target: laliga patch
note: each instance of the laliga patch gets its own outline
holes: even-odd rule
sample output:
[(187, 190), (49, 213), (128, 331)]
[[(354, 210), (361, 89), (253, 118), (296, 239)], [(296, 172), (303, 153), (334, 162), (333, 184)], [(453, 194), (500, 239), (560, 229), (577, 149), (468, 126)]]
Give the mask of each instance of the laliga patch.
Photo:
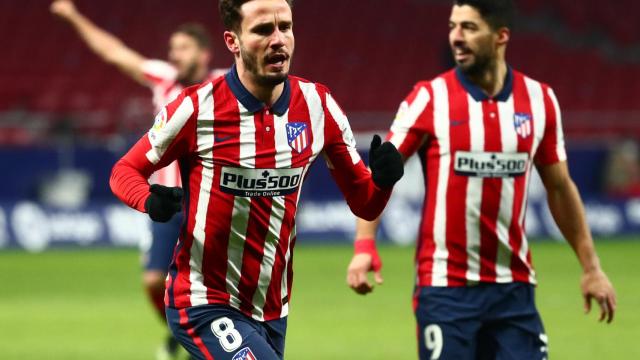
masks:
[(257, 359), (249, 347), (245, 347), (239, 351), (233, 356), (232, 360), (257, 360)]
[(166, 125), (167, 121), (167, 115), (166, 108), (164, 108), (156, 115), (153, 126), (149, 132), (149, 137), (152, 143), (153, 144), (156, 139), (158, 134), (157, 133), (161, 131)]
[(288, 143), (291, 148), (297, 152), (301, 153), (308, 147), (309, 141), (309, 130), (307, 124), (302, 122), (291, 122), (286, 124), (286, 130)]
[(531, 135), (532, 131), (532, 118), (531, 114), (523, 113), (514, 113), (514, 127), (518, 135), (523, 138), (526, 138)]

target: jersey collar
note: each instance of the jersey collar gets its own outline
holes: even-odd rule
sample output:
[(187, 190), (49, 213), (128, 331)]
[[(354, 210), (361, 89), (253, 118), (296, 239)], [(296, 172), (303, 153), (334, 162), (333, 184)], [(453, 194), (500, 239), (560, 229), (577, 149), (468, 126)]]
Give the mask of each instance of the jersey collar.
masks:
[[(489, 96), (479, 87), (469, 80), (458, 66), (455, 71), (457, 78), (462, 85), (469, 94), (477, 101), (484, 101), (489, 99)], [(501, 91), (494, 97), (495, 100), (503, 102), (508, 100), (513, 90), (513, 72), (511, 67), (507, 65), (507, 72), (503, 87)]]
[[(244, 87), (239, 78), (235, 64), (234, 64), (230, 70), (225, 76), (226, 81), (234, 95), (247, 110), (253, 113), (258, 112), (265, 108), (265, 104), (256, 98)], [(288, 77), (284, 82), (284, 88), (282, 94), (278, 99), (271, 107), (272, 112), (279, 116), (284, 115), (288, 110), (290, 101), (291, 93)]]

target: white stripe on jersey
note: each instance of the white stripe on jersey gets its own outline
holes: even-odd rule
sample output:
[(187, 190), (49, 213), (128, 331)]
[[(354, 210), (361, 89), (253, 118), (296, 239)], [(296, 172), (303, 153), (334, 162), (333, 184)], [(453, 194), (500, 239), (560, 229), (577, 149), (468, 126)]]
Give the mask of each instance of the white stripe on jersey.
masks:
[(312, 156), (309, 160), (309, 164), (313, 162), (317, 156), (322, 150), (324, 146), (324, 132), (325, 116), (320, 96), (317, 91), (315, 84), (311, 83), (299, 82), (299, 86), (301, 90), (309, 111), (313, 137), (312, 150)]
[(556, 149), (557, 155), (560, 161), (565, 161), (567, 158), (565, 146), (564, 142), (564, 138), (562, 124), (562, 117), (558, 101), (552, 89), (548, 87), (547, 94), (551, 100), (553, 104), (554, 110), (556, 117), (556, 137), (557, 143)]
[[(154, 165), (158, 163), (166, 151), (168, 147), (173, 141), (177, 135), (182, 129), (190, 118), (194, 111), (194, 105), (190, 97), (186, 97), (176, 110), (172, 117), (167, 119), (166, 124), (162, 127), (158, 129), (154, 128), (149, 132), (149, 139), (151, 144), (151, 148), (146, 154), (147, 159)], [(163, 109), (162, 111), (167, 111)]]
[[(529, 96), (534, 122), (534, 140), (531, 151), (531, 159), (537, 150), (543, 138), (547, 122), (543, 93), (540, 83), (529, 78), (525, 77), (525, 83)], [(523, 233), (523, 244), (518, 255), (525, 264), (529, 250), (529, 245), (524, 232), (524, 224), (526, 212), (526, 201), (524, 201), (521, 211), (520, 222)], [(531, 266), (531, 271), (529, 276), (529, 280), (532, 284), (536, 284), (535, 271)], [(531, 178), (531, 171), (526, 173), (526, 190), (528, 190)], [(530, 167), (533, 168), (533, 162)]]
[(446, 210), (448, 183), (451, 153), (450, 154), (449, 119), (449, 110), (448, 91), (444, 78), (438, 78), (432, 82), (434, 97), (434, 119), (435, 135), (438, 140), (440, 153), (435, 212), (434, 227), (433, 234), (434, 232), (435, 251), (433, 255), (432, 286), (447, 286), (447, 267), (448, 251), (446, 245)]
[(361, 159), (356, 149), (355, 138), (352, 132), (346, 116), (339, 107), (331, 95), (327, 93), (326, 96), (326, 100), (327, 108), (333, 118), (337, 124), (342, 134), (342, 138), (347, 147), (353, 164), (357, 164)]
[(278, 196), (272, 198), (272, 211), (270, 217), (268, 232), (265, 239), (264, 249), (262, 261), (260, 267), (260, 272), (256, 290), (253, 297), (253, 304), (252, 317), (259, 321), (264, 321), (264, 312), (263, 308), (265, 303), (266, 296), (271, 280), (272, 271), (276, 257), (276, 253), (279, 241), (282, 224), (282, 220), (285, 214), (285, 205), (284, 196)]
[(423, 113), (430, 100), (430, 93), (423, 87), (421, 87), (413, 102), (409, 105), (405, 100), (401, 105), (396, 118), (393, 123), (391, 129), (392, 135), (390, 142), (398, 148), (404, 141), (407, 135), (407, 130), (412, 128), (421, 114)]
[[(263, 308), (266, 300), (266, 295), (271, 281), (271, 277), (282, 226), (282, 221), (285, 215), (285, 203), (284, 196), (273, 197), (272, 210), (270, 217), (268, 233), (265, 239), (264, 252), (260, 268), (260, 272), (256, 292), (254, 293), (253, 302), (254, 307), (252, 311), (253, 318), (259, 321), (264, 321), (264, 312)], [(291, 150), (287, 142), (287, 138), (286, 125), (288, 121), (288, 111), (282, 116), (274, 116), (274, 132), (276, 152), (276, 168), (290, 168), (292, 160)]]
[[(483, 187), (483, 177), (468, 177), (465, 211), (467, 242), (467, 271), (466, 275), (467, 281), (480, 281), (480, 205), (482, 201)], [(485, 144), (485, 134), (483, 120), (483, 114), (482, 103), (475, 101), (471, 95), (467, 95), (469, 112), (470, 152), (483, 152)]]
[(206, 234), (205, 229), (211, 190), (214, 175), (213, 160), (213, 110), (214, 106), (212, 92), (211, 94), (212, 86), (209, 85), (198, 90), (199, 108), (199, 113), (197, 127), (197, 149), (203, 161), (202, 173), (197, 208), (195, 216), (195, 224), (193, 232), (193, 242), (190, 249), (190, 272), (189, 276), (191, 293), (190, 300), (192, 306), (202, 305), (207, 304), (207, 290), (204, 284), (202, 273), (202, 264)]
[[(514, 279), (511, 271), (511, 247), (509, 241), (509, 232), (512, 221), (515, 189), (515, 178), (511, 177), (502, 178), (501, 195), (496, 230), (498, 241), (496, 260), (496, 282), (501, 283), (511, 282)], [(502, 153), (516, 153), (518, 149), (518, 136), (515, 130), (514, 123), (514, 98), (512, 94), (506, 102), (498, 102), (498, 111), (500, 123), (500, 129), (502, 148)]]
[[(281, 281), (281, 300), (288, 296), (288, 267), (291, 255), (291, 243), (296, 235), (296, 226), (294, 222), (289, 239), (289, 245), (286, 252), (285, 257), (284, 269)], [(280, 317), (288, 316), (289, 306), (289, 300), (287, 303), (282, 306)]]
[[(246, 240), (246, 232), (250, 213), (251, 203), (251, 198), (236, 196), (234, 200), (234, 207), (232, 212), (231, 229), (229, 236), (227, 273), (226, 280), (227, 291), (230, 295), (230, 305), (238, 309), (240, 305), (239, 292), (239, 284), (241, 276), (243, 257), (243, 253)], [(248, 168), (255, 168), (255, 131), (254, 115), (251, 113), (238, 101), (240, 117), (240, 147), (239, 162), (241, 167)]]

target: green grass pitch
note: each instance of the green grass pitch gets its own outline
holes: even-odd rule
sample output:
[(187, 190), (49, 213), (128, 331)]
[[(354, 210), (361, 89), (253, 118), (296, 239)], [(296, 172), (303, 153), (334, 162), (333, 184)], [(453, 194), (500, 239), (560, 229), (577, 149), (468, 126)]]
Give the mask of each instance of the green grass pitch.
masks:
[[(152, 359), (155, 350), (166, 331), (148, 305), (141, 290), (138, 255), (135, 250), (54, 251), (35, 255), (12, 251), (0, 251), (0, 359)], [(288, 330), (286, 358), (294, 360), (331, 359), (416, 359), (415, 329), (411, 305), (413, 270), (413, 248), (383, 247), (380, 252), (383, 258), (385, 283), (367, 297), (356, 296), (345, 286), (345, 270), (351, 255), (351, 248), (343, 246), (301, 246), (296, 249), (294, 289)], [(582, 301), (579, 294), (579, 268), (569, 246), (550, 242), (533, 244), (533, 254), (540, 282), (536, 298), (550, 339), (550, 359), (640, 359), (640, 275), (638, 260), (640, 241), (599, 241), (598, 248), (604, 266), (617, 289), (619, 302), (617, 318), (612, 325), (598, 324), (595, 313), (586, 317), (582, 312)]]

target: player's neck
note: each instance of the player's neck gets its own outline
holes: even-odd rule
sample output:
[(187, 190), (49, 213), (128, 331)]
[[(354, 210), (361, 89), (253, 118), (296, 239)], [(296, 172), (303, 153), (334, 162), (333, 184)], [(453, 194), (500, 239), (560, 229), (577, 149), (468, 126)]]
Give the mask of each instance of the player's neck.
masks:
[(495, 63), (486, 70), (477, 76), (471, 77), (472, 82), (482, 89), (489, 97), (495, 97), (503, 89), (507, 71), (507, 65), (505, 59), (498, 59)]
[(257, 99), (263, 103), (268, 105), (272, 105), (278, 100), (282, 93), (284, 89), (284, 82), (274, 86), (269, 86), (261, 85), (256, 82), (251, 74), (247, 71), (241, 71), (238, 67), (238, 76), (243, 86)]

